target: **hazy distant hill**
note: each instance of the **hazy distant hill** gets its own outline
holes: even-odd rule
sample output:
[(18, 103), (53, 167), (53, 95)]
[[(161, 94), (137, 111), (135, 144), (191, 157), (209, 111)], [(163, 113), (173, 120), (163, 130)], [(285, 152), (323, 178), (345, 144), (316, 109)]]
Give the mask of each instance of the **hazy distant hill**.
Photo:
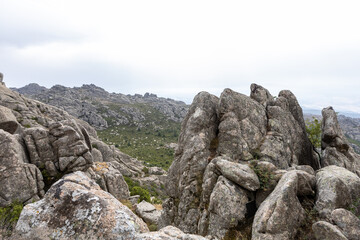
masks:
[(147, 124), (155, 126), (158, 123), (150, 121), (149, 116), (150, 112), (157, 115), (158, 118), (162, 118), (176, 122), (181, 122), (187, 111), (188, 106), (184, 102), (158, 97), (154, 94), (146, 93), (144, 96), (139, 94), (131, 95), (126, 95), (119, 93), (110, 93), (101, 88), (91, 84), (72, 88), (56, 85), (49, 89), (40, 86), (34, 82), (21, 88), (11, 88), (14, 90), (29, 97), (60, 108), (65, 110), (72, 115), (89, 123), (94, 127), (101, 130), (114, 125), (135, 125), (141, 128)]
[(144, 95), (137, 94), (133, 95), (126, 95), (119, 93), (110, 93), (99, 87), (92, 84), (72, 88), (56, 85), (48, 89), (37, 84), (33, 83), (20, 88), (11, 88), (14, 90), (33, 99), (58, 107), (66, 111), (72, 115), (87, 122), (98, 130), (99, 136), (106, 142), (118, 146), (121, 150), (150, 164), (167, 168), (171, 163), (173, 156), (173, 148), (169, 148), (170, 143), (177, 142), (177, 138), (180, 131), (180, 123), (186, 114), (188, 107), (184, 102), (158, 97), (154, 94), (147, 93)]

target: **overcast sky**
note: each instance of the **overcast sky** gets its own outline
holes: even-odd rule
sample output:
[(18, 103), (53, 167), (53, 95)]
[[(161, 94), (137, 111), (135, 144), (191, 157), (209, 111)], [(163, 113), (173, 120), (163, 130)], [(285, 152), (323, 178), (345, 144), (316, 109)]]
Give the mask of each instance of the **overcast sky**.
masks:
[(254, 82), (264, 86), (275, 96), (281, 89), (289, 89), (295, 94), (303, 107), (319, 109), (331, 105), (338, 111), (349, 111), (360, 112), (360, 13), (360, 1), (273, 1), (192, 1), (152, 0), (139, 1), (43, 0), (0, 0), (0, 70), (8, 87), (20, 87), (33, 82), (48, 87), (59, 84), (71, 87), (93, 83), (109, 91), (128, 94), (149, 92), (191, 103), (194, 96), (200, 91), (207, 91), (219, 96), (225, 87), (249, 95), (250, 84)]

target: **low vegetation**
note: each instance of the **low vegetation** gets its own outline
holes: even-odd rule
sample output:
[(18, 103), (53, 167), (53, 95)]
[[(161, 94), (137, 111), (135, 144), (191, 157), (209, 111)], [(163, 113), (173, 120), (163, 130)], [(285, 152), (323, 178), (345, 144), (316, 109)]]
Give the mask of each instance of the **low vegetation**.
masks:
[(15, 228), (17, 222), (20, 216), (20, 214), (23, 208), (23, 204), (18, 201), (14, 201), (10, 206), (6, 207), (0, 207), (0, 238), (2, 236), (1, 235), (6, 236), (10, 236), (12, 232)]
[(98, 131), (98, 136), (105, 142), (109, 144), (114, 145), (120, 149), (123, 152), (143, 162), (149, 167), (154, 166), (162, 167), (163, 169), (167, 170), (173, 161), (174, 149), (169, 148), (168, 144), (177, 142), (180, 131), (180, 123), (169, 120), (162, 114), (150, 106), (138, 104), (138, 107), (144, 115), (147, 121), (141, 123), (141, 126), (132, 124), (133, 125), (114, 125), (114, 119), (107, 119), (109, 126), (107, 129)]
[(249, 166), (251, 167), (258, 177), (260, 182), (260, 189), (264, 190), (265, 192), (270, 186), (271, 182), (274, 178), (274, 176), (272, 172), (265, 168), (263, 168), (259, 167), (256, 161), (252, 161)]
[(322, 124), (321, 120), (319, 120), (316, 118), (314, 116), (312, 120), (307, 120), (306, 123), (306, 131), (309, 139), (316, 149), (321, 147), (321, 124)]
[[(148, 201), (146, 202), (157, 204), (161, 204), (163, 198), (164, 200), (165, 196), (161, 196), (158, 192), (155, 185), (150, 187), (148, 186), (141, 186), (138, 181), (132, 179), (128, 177), (124, 176), (124, 178), (129, 188), (130, 194), (132, 196), (138, 195), (140, 196), (139, 201), (140, 202), (143, 200)], [(153, 198), (153, 200), (150, 199)]]
[(312, 225), (318, 221), (321, 220), (319, 215), (315, 207), (315, 198), (312, 196), (307, 196), (303, 197), (299, 197), (300, 202), (305, 211), (305, 217), (295, 237), (296, 240), (314, 240), (316, 239), (314, 233), (312, 229)]

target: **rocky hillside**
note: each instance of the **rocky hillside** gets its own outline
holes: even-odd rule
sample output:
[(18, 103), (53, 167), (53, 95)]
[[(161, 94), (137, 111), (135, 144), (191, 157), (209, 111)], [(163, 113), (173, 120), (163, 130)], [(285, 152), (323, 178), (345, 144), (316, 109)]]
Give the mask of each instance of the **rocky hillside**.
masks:
[(100, 130), (108, 128), (109, 126), (128, 125), (133, 125), (139, 128), (148, 127), (146, 126), (156, 127), (158, 123), (154, 119), (150, 119), (148, 113), (156, 114), (158, 119), (162, 118), (176, 122), (181, 122), (187, 111), (187, 105), (183, 102), (170, 99), (160, 98), (153, 94), (146, 93), (144, 96), (139, 94), (131, 95), (126, 95), (119, 93), (110, 93), (101, 88), (91, 84), (72, 88), (56, 85), (49, 89), (38, 85), (33, 83), (18, 89), (14, 88), (11, 89), (31, 98), (67, 111), (71, 115), (87, 122), (95, 128)]
[[(122, 201), (129, 205), (132, 200), (136, 204), (138, 199), (150, 190), (154, 192), (161, 191), (165, 172), (157, 168), (146, 168), (143, 163), (121, 152), (114, 146), (110, 146), (103, 142), (97, 137), (96, 130), (86, 122), (75, 118), (63, 110), (23, 96), (7, 88), (0, 78), (0, 209), (0, 239), (10, 235), (19, 216), (17, 214), (25, 204), (25, 209), (35, 209), (32, 203), (39, 207), (33, 213), (37, 215), (42, 208), (41, 213), (54, 220), (48, 227), (66, 223), (71, 219), (69, 214), (75, 214), (72, 229), (64, 230), (63, 234), (70, 234), (78, 230), (82, 231), (92, 220), (91, 213), (99, 213), (98, 217), (104, 220), (98, 227), (98, 231), (107, 221), (110, 231), (118, 228), (120, 223), (128, 224), (130, 220), (137, 224), (136, 231), (147, 232), (148, 228), (144, 222), (118, 201)], [(25, 223), (19, 227), (20, 234), (13, 239), (33, 239), (32, 234), (24, 233), (32, 229)], [(46, 237), (41, 229), (37, 234), (39, 240), (51, 238), (60, 239), (69, 238), (57, 233), (49, 233)], [(75, 173), (67, 178), (63, 177), (65, 182), (52, 185), (67, 174)], [(33, 219), (33, 215), (24, 212), (26, 220)], [(99, 233), (98, 238), (108, 237), (110, 233)], [(130, 197), (134, 189), (136, 194), (141, 196)], [(77, 208), (75, 212), (70, 211), (73, 205)], [(47, 217), (41, 216), (40, 223)], [(134, 186), (128, 186), (127, 182), (131, 182)], [(89, 239), (81, 235), (80, 239)], [(49, 202), (52, 197), (56, 202)], [(78, 196), (74, 191), (80, 191)], [(60, 211), (65, 208), (68, 212)], [(68, 190), (70, 195), (65, 195)], [(30, 226), (35, 226), (33, 221)], [(58, 202), (61, 197), (63, 201)]]
[[(174, 159), (167, 176), (161, 168), (145, 168), (142, 163), (120, 152), (117, 148), (109, 146), (97, 138), (96, 132), (88, 123), (77, 119), (58, 108), (25, 97), (6, 88), (4, 84), (0, 83), (0, 192), (0, 235), (9, 239), (79, 239), (170, 240), (177, 239), (200, 240), (228, 240), (251, 239), (255, 240), (322, 239), (354, 240), (360, 237), (360, 155), (356, 154), (342, 131), (335, 110), (329, 106), (322, 111), (321, 155), (316, 153), (306, 134), (303, 112), (295, 96), (288, 90), (282, 90), (276, 98), (261, 86), (252, 83), (250, 97), (226, 88), (219, 98), (204, 91), (197, 95), (183, 120)], [(129, 189), (136, 190), (141, 195), (146, 197), (138, 186), (133, 186), (136, 178), (142, 183), (161, 184), (169, 198), (162, 205), (162, 210), (146, 201), (139, 203), (129, 196)]]
[(153, 94), (146, 93), (144, 96), (138, 94), (134, 95), (127, 95), (116, 93), (110, 93), (101, 88), (94, 85), (84, 85), (81, 87), (70, 88), (58, 85), (48, 89), (35, 84), (29, 84), (27, 86), (14, 90), (26, 96), (50, 105), (55, 106), (66, 111), (71, 115), (87, 122), (98, 130), (98, 134), (101, 139), (108, 144), (115, 145), (122, 151), (145, 162), (149, 167), (156, 166), (166, 169), (170, 166), (173, 157), (174, 149), (171, 144), (176, 143), (180, 129), (180, 123), (187, 111), (188, 107), (185, 103), (170, 99), (160, 98)]

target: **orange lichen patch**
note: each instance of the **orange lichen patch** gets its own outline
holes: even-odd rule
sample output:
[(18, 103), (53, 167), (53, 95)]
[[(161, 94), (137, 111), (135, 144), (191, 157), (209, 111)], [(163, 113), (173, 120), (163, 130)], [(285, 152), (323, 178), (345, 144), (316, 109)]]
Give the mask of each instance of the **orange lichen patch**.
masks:
[(93, 167), (94, 171), (98, 172), (103, 170), (104, 168), (108, 169), (109, 167), (107, 163), (105, 162), (97, 162), (94, 168)]
[(162, 204), (153, 204), (157, 210), (162, 210)]

